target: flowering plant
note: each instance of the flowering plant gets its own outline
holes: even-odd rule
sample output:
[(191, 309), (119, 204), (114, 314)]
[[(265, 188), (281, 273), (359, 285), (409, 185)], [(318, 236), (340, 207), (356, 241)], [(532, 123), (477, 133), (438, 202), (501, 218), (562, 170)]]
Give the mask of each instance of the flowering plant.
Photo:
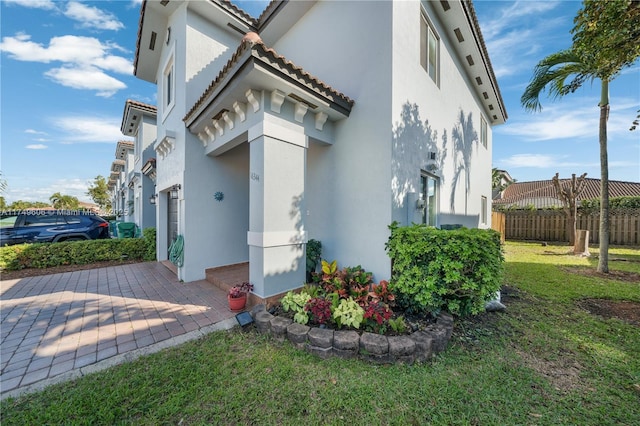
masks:
[(229, 289), (229, 293), (228, 293), (231, 298), (239, 298), (251, 291), (253, 290), (253, 284), (252, 284), (248, 282), (244, 282), (240, 285), (236, 285)]

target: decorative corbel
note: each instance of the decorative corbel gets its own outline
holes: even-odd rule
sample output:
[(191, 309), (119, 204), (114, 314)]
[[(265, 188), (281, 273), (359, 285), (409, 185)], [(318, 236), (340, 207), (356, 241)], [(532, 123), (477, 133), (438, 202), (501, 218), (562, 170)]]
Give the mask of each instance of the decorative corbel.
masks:
[(271, 103), (271, 109), (273, 112), (280, 113), (282, 104), (284, 103), (285, 95), (284, 93), (276, 89), (271, 92), (271, 97), (270, 95)]
[(319, 112), (315, 114), (315, 128), (318, 130), (322, 131), (324, 125), (328, 118), (327, 114), (323, 112)]
[(296, 121), (302, 123), (305, 115), (308, 109), (308, 105), (302, 102), (296, 102), (295, 106), (295, 110), (294, 117)]

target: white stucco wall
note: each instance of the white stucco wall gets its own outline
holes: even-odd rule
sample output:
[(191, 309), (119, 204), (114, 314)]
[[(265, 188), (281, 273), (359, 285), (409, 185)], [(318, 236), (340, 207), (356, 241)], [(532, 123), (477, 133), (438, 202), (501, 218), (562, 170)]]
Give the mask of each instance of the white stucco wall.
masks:
[(306, 203), (308, 212), (304, 219), (309, 238), (320, 240), (323, 246), (323, 258), (330, 260), (336, 259), (341, 266), (361, 266), (374, 273), (376, 280), (388, 278), (391, 263), (383, 248), (388, 236), (387, 226), (391, 223), (390, 192), (391, 128), (390, 114), (391, 100), (391, 14), (392, 6), (390, 2), (319, 2), (273, 47), (277, 52), (325, 83), (356, 101), (349, 118), (335, 123), (335, 145), (327, 146), (311, 143), (308, 151)]
[[(436, 174), (440, 175), (439, 224), (461, 223), (467, 226), (478, 226), (480, 196), (491, 200), (491, 128), (488, 129), (488, 150), (480, 144), (480, 103), (471, 92), (457, 59), (448, 54), (450, 42), (428, 3), (425, 8), (440, 38), (440, 85), (436, 87), (420, 64), (420, 2), (358, 2), (318, 2), (272, 47), (288, 60), (355, 101), (350, 118), (331, 124), (335, 143), (330, 146), (311, 141), (307, 153), (305, 205), (302, 217), (307, 236), (322, 241), (324, 259), (337, 259), (341, 266), (361, 265), (374, 273), (376, 280), (388, 279), (391, 263), (383, 247), (389, 235), (388, 226), (394, 219), (407, 223), (406, 197), (408, 193), (420, 190), (420, 168), (426, 168), (426, 154), (435, 146), (443, 161)], [(182, 119), (238, 47), (242, 35), (213, 26), (181, 5), (169, 20), (173, 35), (168, 46), (164, 44), (158, 71), (158, 145), (168, 133), (173, 137), (174, 149), (164, 159), (157, 155), (157, 192), (166, 192), (173, 184), (181, 184), (179, 233), (185, 236), (184, 266), (178, 273), (185, 282), (203, 278), (205, 268), (248, 260), (247, 232), (249, 212), (249, 147), (244, 143), (218, 157), (204, 155), (202, 143), (185, 129)], [(466, 120), (470, 113), (479, 141), (473, 145), (470, 166), (462, 174), (451, 206), (453, 176), (460, 158), (454, 154), (452, 135), (462, 111)], [(432, 133), (424, 132), (412, 143), (405, 143), (406, 153), (399, 156), (394, 145), (405, 105), (415, 105), (420, 122), (427, 121)], [(167, 112), (163, 104), (163, 71), (172, 54), (176, 65), (175, 107)], [(160, 253), (166, 246), (166, 196), (159, 199), (159, 259), (167, 259)], [(471, 185), (465, 198), (465, 173), (470, 173)], [(213, 194), (218, 191), (225, 193), (223, 202), (214, 201)], [(419, 144), (430, 141), (432, 145), (419, 149)], [(443, 156), (445, 135), (447, 156)]]

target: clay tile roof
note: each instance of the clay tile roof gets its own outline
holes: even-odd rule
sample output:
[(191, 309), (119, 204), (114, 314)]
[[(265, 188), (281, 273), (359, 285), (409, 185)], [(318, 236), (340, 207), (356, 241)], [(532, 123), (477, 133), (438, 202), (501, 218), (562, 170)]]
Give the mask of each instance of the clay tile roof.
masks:
[[(501, 198), (494, 200), (494, 204), (499, 205), (507, 205), (516, 204), (525, 200), (538, 208), (550, 207), (556, 205), (561, 205), (561, 201), (558, 199), (555, 188), (551, 180), (540, 180), (542, 181), (519, 182), (513, 183), (504, 190)], [(636, 182), (616, 181), (609, 181), (609, 197), (636, 196), (640, 196), (640, 183)], [(578, 201), (600, 198), (600, 179), (587, 178), (585, 187), (583, 191), (578, 197)], [(559, 179), (562, 186), (569, 185), (571, 179)], [(557, 204), (550, 200), (557, 199)]]
[(228, 11), (236, 15), (249, 22), (252, 26), (256, 27), (259, 21), (253, 17), (242, 9), (234, 4), (229, 0), (218, 0), (217, 2)]
[(129, 99), (127, 99), (126, 104), (128, 104), (135, 107), (140, 110), (154, 114), (157, 114), (157, 107), (153, 105), (148, 104), (133, 100)]
[(286, 59), (284, 56), (278, 55), (276, 51), (266, 46), (261, 40), (257, 41), (254, 39), (244, 38), (239, 46), (230, 59), (196, 102), (183, 119), (183, 121), (189, 120), (194, 113), (202, 106), (205, 101), (215, 90), (218, 85), (240, 61), (241, 57), (248, 51), (247, 56), (253, 56), (264, 60), (275, 66), (285, 69), (291, 76), (295, 78), (305, 86), (320, 95), (347, 104), (349, 109), (353, 106), (354, 101), (345, 95), (339, 92)]

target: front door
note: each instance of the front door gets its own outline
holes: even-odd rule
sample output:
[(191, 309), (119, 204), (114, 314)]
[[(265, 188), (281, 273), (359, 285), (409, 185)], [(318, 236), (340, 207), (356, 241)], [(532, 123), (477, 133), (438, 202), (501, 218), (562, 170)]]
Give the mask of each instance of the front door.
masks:
[(168, 205), (167, 218), (167, 232), (167, 250), (176, 239), (178, 234), (178, 199), (172, 199), (169, 192), (167, 194), (168, 200), (167, 207)]

